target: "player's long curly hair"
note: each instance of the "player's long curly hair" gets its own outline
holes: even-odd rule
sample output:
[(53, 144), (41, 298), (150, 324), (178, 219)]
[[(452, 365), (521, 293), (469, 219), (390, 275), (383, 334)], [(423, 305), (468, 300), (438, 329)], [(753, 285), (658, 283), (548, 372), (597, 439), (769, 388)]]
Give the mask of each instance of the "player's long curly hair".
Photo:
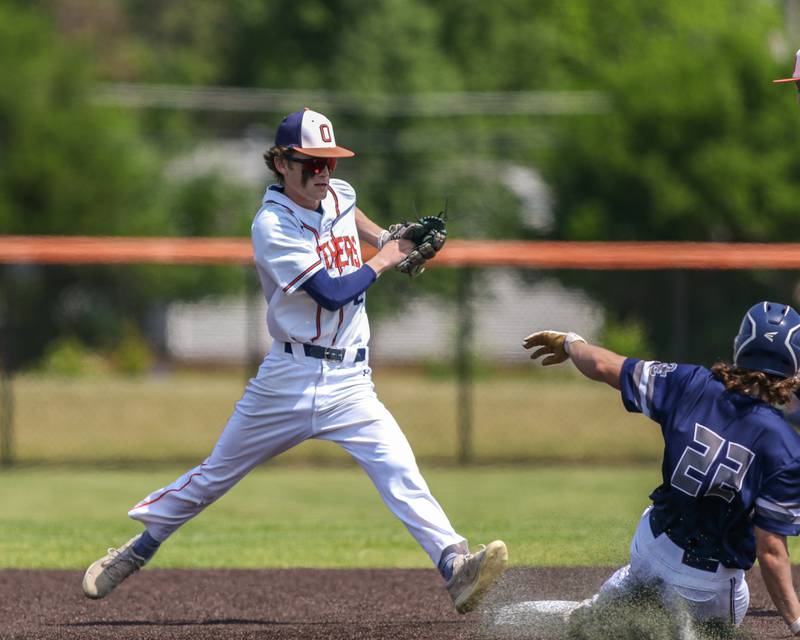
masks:
[(787, 404), (800, 387), (800, 378), (796, 376), (788, 378), (784, 378), (762, 372), (740, 368), (724, 362), (717, 362), (710, 368), (714, 377), (721, 381), (727, 390), (736, 391), (749, 396), (758, 398), (770, 404), (781, 405)]
[(276, 146), (271, 147), (264, 152), (263, 157), (266, 165), (274, 174), (277, 180), (280, 184), (284, 184), (284, 178), (282, 174), (276, 170), (275, 159), (284, 157), (291, 155), (292, 149), (282, 146)]

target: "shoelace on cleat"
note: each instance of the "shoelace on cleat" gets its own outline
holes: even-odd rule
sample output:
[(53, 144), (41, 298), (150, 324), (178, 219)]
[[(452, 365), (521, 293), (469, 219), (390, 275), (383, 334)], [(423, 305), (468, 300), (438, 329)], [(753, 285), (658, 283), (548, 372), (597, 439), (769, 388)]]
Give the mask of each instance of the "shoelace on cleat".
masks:
[(113, 582), (117, 582), (123, 579), (140, 568), (140, 564), (129, 550), (121, 552), (117, 549), (111, 548), (107, 551), (111, 557), (101, 565), (106, 573)]
[(485, 550), (486, 546), (482, 544), (477, 546), (478, 547), (475, 553), (468, 553), (463, 556), (463, 561), (459, 570), (454, 575), (453, 584), (464, 583), (471, 583), (476, 577), (478, 575), (480, 564), (479, 562), (474, 562), (475, 557)]

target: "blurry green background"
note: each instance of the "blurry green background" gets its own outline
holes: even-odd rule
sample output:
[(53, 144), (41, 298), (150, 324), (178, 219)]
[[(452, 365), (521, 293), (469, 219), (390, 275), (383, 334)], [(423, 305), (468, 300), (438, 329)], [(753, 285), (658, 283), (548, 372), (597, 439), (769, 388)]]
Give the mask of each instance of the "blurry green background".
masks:
[[(210, 144), (250, 140), (250, 167), (269, 141), (282, 115), (306, 105), (332, 117), (339, 141), (359, 151), (357, 159), (340, 163), (339, 174), (357, 186), (360, 206), (382, 224), (440, 208), (449, 197), (451, 237), (604, 240), (792, 241), (799, 232), (800, 132), (794, 87), (772, 85), (771, 79), (789, 75), (799, 41), (797, 0), (612, 0), (501, 0), (491, 3), (456, 0), (306, 1), (8, 0), (0, 5), (0, 234), (246, 235), (268, 175), (260, 183), (208, 162)], [(125, 338), (125, 317), (141, 330), (151, 309), (161, 301), (242, 289), (243, 278), (224, 270), (194, 269), (166, 279), (145, 268), (123, 275), (103, 269), (78, 276), (71, 269), (31, 270), (5, 276), (4, 324), (15, 331), (6, 355), (16, 367), (32, 365), (61, 336), (74, 335), (92, 348), (112, 349)], [(755, 272), (685, 285), (685, 312), (701, 318), (677, 348), (670, 334), (674, 318), (664, 304), (664, 292), (674, 288), (670, 273), (628, 273), (624, 286), (586, 272), (561, 274), (562, 280), (588, 289), (614, 322), (637, 322), (661, 357), (714, 358), (728, 351), (729, 335), (713, 329), (713, 318), (737, 317), (756, 299), (792, 297), (794, 274)], [(399, 291), (376, 287), (368, 302), (375, 316), (424, 290), (453, 296), (457, 274), (444, 270)], [(520, 189), (547, 188), (548, 211), (532, 211)]]

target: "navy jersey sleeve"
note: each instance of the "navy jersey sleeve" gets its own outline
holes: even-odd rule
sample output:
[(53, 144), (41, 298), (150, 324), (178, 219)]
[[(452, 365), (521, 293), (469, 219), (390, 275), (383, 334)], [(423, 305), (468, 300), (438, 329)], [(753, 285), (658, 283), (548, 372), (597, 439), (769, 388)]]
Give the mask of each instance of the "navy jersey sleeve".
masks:
[(621, 395), (625, 408), (631, 412), (640, 412), (658, 422), (663, 422), (668, 415), (672, 413), (681, 399), (688, 383), (699, 367), (692, 365), (686, 365), (628, 358), (623, 364), (620, 382)]
[(756, 499), (753, 522), (756, 526), (776, 534), (793, 536), (800, 535), (800, 463), (793, 461), (766, 481)]
[(327, 310), (335, 311), (357, 298), (376, 281), (377, 273), (368, 265), (363, 265), (360, 269), (349, 274), (332, 279), (324, 269), (316, 272), (312, 277), (305, 281), (302, 287), (318, 304)]

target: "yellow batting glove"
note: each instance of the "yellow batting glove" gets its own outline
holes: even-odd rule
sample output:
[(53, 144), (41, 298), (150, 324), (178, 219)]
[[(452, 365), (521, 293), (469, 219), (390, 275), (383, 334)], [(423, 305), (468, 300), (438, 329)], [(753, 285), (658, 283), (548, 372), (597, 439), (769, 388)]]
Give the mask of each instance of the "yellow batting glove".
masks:
[(547, 355), (540, 363), (545, 366), (553, 365), (563, 362), (569, 358), (569, 345), (575, 341), (586, 342), (586, 340), (577, 334), (572, 332), (565, 332), (547, 330), (536, 332), (526, 337), (523, 342), (523, 348), (528, 349), (538, 346), (539, 348), (531, 354), (531, 359), (535, 359)]

